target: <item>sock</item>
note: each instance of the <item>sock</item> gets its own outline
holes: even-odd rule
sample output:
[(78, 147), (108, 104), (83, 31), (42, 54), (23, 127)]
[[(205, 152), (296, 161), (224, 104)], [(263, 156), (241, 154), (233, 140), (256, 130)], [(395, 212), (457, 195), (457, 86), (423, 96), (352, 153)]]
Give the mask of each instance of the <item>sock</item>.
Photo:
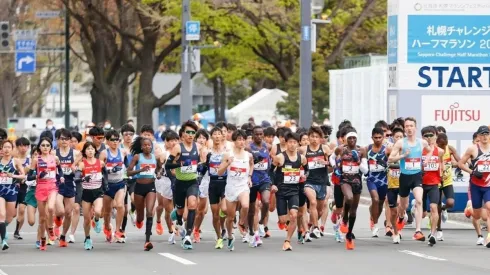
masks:
[(20, 224), (18, 220), (16, 222), (16, 228), (14, 233), (18, 234), (19, 232), (19, 230)]
[(65, 236), (64, 235), (60, 235), (60, 240), (65, 241)]
[(91, 239), (90, 236), (91, 235), (85, 237), (85, 241), (84, 242), (87, 240)]
[(131, 204), (131, 212), (134, 212), (136, 209), (135, 205), (132, 203)]
[(183, 225), (182, 216), (183, 215), (179, 215), (177, 212), (176, 217), (177, 215), (177, 219), (176, 221), (177, 225), (181, 225), (179, 226)]
[(146, 242), (150, 242), (150, 237), (152, 234), (153, 218), (154, 217), (147, 217), (146, 220), (146, 233), (145, 231), (146, 238)]
[(97, 222), (99, 221), (99, 218), (95, 217), (94, 216), (94, 221)]
[(186, 234), (189, 237), (192, 232), (194, 225), (195, 218), (196, 212), (196, 210), (188, 210), (188, 214), (187, 218), (186, 227), (187, 231)]
[(1, 240), (4, 240), (6, 235), (6, 223), (4, 222), (0, 222), (0, 236)]
[(356, 220), (356, 216), (354, 215), (349, 215), (348, 222), (349, 220), (348, 233), (352, 233), (353, 228)]
[(121, 231), (124, 232), (126, 228), (128, 219), (126, 215), (124, 218), (123, 216), (123, 219), (121, 227)]

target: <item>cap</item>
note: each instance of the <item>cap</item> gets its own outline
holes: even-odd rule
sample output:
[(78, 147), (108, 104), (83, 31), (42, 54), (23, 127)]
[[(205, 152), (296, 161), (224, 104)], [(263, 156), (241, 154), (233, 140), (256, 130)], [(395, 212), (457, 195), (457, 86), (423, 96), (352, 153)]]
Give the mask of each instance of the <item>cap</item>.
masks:
[(488, 126), (483, 125), (479, 127), (477, 131), (477, 134), (489, 134), (490, 132), (490, 130)]

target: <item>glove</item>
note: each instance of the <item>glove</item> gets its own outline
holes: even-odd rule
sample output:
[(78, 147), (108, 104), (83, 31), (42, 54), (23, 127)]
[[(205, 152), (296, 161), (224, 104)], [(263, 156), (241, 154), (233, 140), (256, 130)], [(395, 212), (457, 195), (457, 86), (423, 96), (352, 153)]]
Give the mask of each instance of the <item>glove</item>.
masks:
[(359, 155), (357, 150), (352, 150), (351, 152), (353, 161), (358, 162), (359, 162)]
[(182, 166), (189, 166), (193, 163), (192, 162), (190, 159), (186, 159), (186, 160), (182, 162)]
[(40, 177), (41, 179), (45, 177), (48, 173), (46, 171), (42, 171), (39, 175), (39, 179)]
[(202, 165), (203, 164), (198, 164), (197, 169), (197, 170), (199, 174), (204, 175), (206, 172), (206, 166)]
[(456, 168), (455, 170), (455, 174), (458, 179), (463, 178), (463, 174), (461, 169), (460, 168)]
[(259, 163), (263, 161), (264, 157), (260, 155), (257, 155), (256, 157), (255, 155), (253, 159), (254, 163), (255, 164)]
[(334, 173), (337, 177), (341, 177), (341, 170), (337, 168), (338, 169), (334, 169)]
[(123, 168), (120, 166), (116, 166), (112, 168), (111, 173), (116, 173), (122, 170)]
[(483, 178), (483, 174), (481, 172), (474, 170), (473, 171), (471, 175), (477, 178), (477, 179), (481, 179)]
[(83, 180), (83, 181), (88, 182), (91, 180), (91, 175), (88, 175), (84, 177)]
[(209, 164), (210, 163), (210, 159), (212, 155), (211, 151), (210, 153), (209, 151), (208, 154), (206, 156), (206, 163)]

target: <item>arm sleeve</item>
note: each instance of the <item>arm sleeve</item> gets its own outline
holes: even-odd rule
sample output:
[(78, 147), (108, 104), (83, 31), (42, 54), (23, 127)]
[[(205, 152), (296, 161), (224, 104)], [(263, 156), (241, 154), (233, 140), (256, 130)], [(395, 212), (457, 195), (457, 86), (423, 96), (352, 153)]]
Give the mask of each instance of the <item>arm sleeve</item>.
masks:
[(360, 170), (364, 175), (368, 173), (368, 163), (366, 158), (363, 158), (361, 159)]
[(330, 164), (332, 167), (336, 167), (336, 154), (334, 153), (330, 155), (329, 160)]
[(171, 155), (168, 158), (168, 159), (165, 164), (165, 169), (168, 171), (172, 169), (175, 169), (181, 167), (181, 164), (179, 163), (173, 163), (174, 159), (175, 161), (175, 156)]
[(36, 180), (36, 170), (29, 170), (29, 171), (27, 175), (27, 181), (32, 181)]

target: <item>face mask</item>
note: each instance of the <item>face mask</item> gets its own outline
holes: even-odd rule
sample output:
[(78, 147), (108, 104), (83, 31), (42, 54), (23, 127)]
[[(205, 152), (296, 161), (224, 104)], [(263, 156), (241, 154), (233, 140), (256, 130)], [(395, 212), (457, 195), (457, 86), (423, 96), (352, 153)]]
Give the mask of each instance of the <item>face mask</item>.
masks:
[(293, 133), (295, 133), (297, 129), (297, 127), (295, 126), (291, 126), (290, 128)]
[(92, 142), (93, 141), (91, 137), (89, 136), (87, 136), (86, 139), (87, 142)]
[(209, 126), (207, 128), (208, 133), (209, 132), (213, 129)]
[(111, 124), (106, 124), (104, 127), (104, 128), (109, 129), (111, 128)]
[(49, 130), (53, 129), (53, 125), (47, 125), (47, 127)]

